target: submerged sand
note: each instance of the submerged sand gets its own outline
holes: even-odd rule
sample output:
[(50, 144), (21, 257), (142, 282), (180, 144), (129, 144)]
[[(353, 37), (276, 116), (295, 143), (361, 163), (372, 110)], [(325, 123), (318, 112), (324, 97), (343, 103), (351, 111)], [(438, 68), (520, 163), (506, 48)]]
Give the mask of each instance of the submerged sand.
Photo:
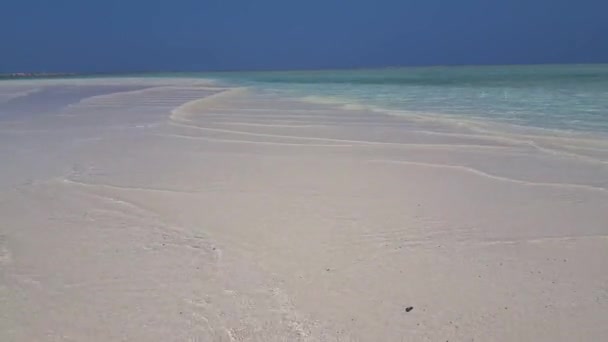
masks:
[(501, 127), (494, 124), (447, 119), (428, 114), (399, 116), (363, 108), (305, 102), (250, 89), (228, 89), (198, 80), (104, 79), (96, 80), (0, 82), (0, 341), (580, 341), (608, 340), (608, 141), (602, 137)]

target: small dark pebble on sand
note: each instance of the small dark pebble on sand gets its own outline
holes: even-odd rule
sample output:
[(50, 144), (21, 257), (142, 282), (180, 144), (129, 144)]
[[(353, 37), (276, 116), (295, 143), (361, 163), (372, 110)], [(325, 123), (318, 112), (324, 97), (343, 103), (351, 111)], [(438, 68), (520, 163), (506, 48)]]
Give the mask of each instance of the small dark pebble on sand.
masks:
[(413, 310), (413, 307), (411, 306), (407, 307), (405, 309), (406, 312), (409, 312)]
[(326, 268), (327, 273), (328, 272), (332, 270), (330, 268)]

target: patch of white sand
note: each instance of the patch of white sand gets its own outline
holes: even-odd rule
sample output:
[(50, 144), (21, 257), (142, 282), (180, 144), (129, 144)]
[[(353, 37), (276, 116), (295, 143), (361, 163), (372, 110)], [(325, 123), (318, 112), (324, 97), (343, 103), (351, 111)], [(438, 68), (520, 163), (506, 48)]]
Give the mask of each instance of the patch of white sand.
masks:
[[(602, 341), (608, 336), (608, 140), (501, 131), (497, 128), (469, 129), (452, 123), (391, 116), (356, 108), (296, 101), (244, 89), (222, 89), (202, 81), (171, 79), (108, 79), (100, 80), (3, 83), (3, 94), (18, 94), (21, 101), (53, 87), (117, 87), (115, 92), (77, 97), (61, 109), (30, 116), (0, 116), (0, 340), (5, 341), (498, 341)], [(125, 85), (140, 88), (121, 91)]]

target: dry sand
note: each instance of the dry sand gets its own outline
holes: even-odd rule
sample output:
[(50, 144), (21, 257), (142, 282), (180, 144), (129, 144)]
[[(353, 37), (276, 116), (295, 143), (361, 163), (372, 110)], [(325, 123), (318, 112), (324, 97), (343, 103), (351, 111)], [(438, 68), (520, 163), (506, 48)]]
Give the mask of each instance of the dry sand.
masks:
[(0, 341), (602, 341), (608, 339), (608, 140), (596, 137), (525, 131), (472, 122), (452, 122), (428, 115), (396, 117), (362, 108), (344, 108), (330, 104), (314, 104), (247, 89), (224, 89), (195, 80), (102, 79), (98, 80), (3, 82), (0, 87)]

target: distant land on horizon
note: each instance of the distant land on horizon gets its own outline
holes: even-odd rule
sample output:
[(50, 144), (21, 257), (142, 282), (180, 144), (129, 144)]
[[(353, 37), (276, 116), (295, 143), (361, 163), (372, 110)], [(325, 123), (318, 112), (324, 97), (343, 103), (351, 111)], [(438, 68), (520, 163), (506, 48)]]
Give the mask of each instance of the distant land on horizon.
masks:
[(207, 70), (144, 70), (122, 71), (79, 72), (0, 72), (0, 80), (10, 79), (49, 78), (54, 78), (80, 76), (104, 76), (166, 74), (203, 73), (258, 72), (305, 72), (361, 70), (390, 69), (412, 68), (413, 69), (421, 68), (480, 67), (534, 66), (581, 65), (607, 65), (608, 63), (531, 63), (493, 64), (458, 64), (416, 65), (398, 65), (376, 66), (367, 66), (336, 68), (321, 68), (323, 69), (311, 68), (283, 69), (229, 69)]
[(53, 73), (41, 72), (18, 72), (16, 73), (0, 73), (0, 79), (12, 79), (35, 78), (48, 78), (59, 77), (74, 76), (78, 75), (77, 73), (57, 72), (58, 73), (52, 72)]

